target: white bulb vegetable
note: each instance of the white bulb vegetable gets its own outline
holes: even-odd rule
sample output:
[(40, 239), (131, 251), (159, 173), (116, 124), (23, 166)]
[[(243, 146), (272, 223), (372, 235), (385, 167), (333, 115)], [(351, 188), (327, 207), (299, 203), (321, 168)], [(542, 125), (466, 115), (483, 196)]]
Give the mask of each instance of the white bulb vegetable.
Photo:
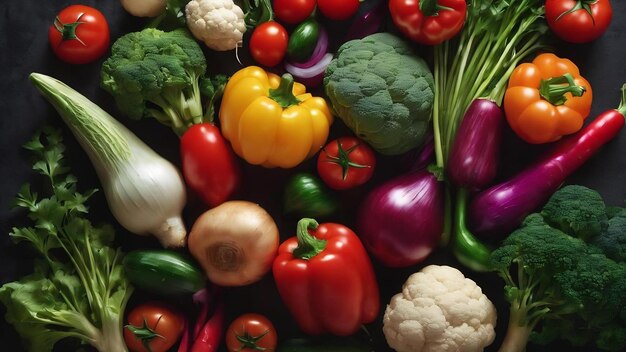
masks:
[(183, 179), (176, 167), (159, 155), (122, 124), (90, 100), (62, 82), (42, 74), (32, 73), (30, 79), (61, 116), (88, 155), (101, 182), (110, 210), (121, 225), (131, 232), (140, 235), (154, 234), (164, 247), (184, 247), (187, 233), (181, 215), (186, 202), (186, 193)]

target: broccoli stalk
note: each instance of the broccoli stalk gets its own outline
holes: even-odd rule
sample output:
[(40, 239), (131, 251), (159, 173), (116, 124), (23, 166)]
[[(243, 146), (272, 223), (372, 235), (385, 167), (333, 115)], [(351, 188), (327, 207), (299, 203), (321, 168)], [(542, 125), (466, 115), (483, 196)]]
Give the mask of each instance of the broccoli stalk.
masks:
[(152, 117), (173, 129), (178, 135), (182, 135), (191, 125), (210, 121), (213, 117), (203, 114), (202, 97), (200, 83), (206, 72), (206, 61), (202, 49), (184, 28), (168, 32), (152, 28), (148, 28), (141, 31), (127, 34), (119, 38), (112, 46), (111, 55), (103, 64), (101, 72), (101, 87), (113, 96), (120, 111), (133, 119)]
[[(492, 252), (490, 259), (491, 266), (505, 282), (505, 296), (510, 305), (509, 326), (500, 351), (524, 351), (528, 342), (546, 343), (556, 338), (563, 338), (573, 344), (580, 345), (594, 342), (598, 349), (616, 351), (626, 349), (626, 329), (620, 328), (626, 320), (626, 263), (615, 261), (607, 256), (601, 249), (581, 239), (606, 229), (606, 208), (596, 192), (576, 186), (568, 186), (556, 192), (540, 213), (531, 214), (525, 220), (521, 227), (509, 235), (497, 249)], [(583, 335), (579, 331), (590, 332)]]

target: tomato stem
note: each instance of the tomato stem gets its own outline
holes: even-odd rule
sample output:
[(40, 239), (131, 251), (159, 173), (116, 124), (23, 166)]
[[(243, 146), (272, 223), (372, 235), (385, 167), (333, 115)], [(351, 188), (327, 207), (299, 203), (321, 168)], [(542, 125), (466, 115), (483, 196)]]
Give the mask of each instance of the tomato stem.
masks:
[(568, 100), (565, 96), (566, 93), (570, 93), (576, 97), (580, 97), (586, 92), (586, 88), (576, 84), (573, 77), (570, 73), (567, 73), (562, 76), (556, 77), (541, 81), (539, 91), (542, 98), (554, 105), (562, 105)]
[[(147, 351), (152, 352), (150, 345), (150, 343), (153, 339), (158, 337), (165, 339), (165, 337), (157, 333), (154, 329), (149, 327), (146, 319), (144, 317), (143, 326), (140, 327), (132, 325), (126, 325), (125, 327), (130, 330), (137, 339), (141, 340), (142, 344)], [(161, 317), (160, 317), (155, 325), (155, 329), (159, 322), (161, 318)]]
[(346, 180), (349, 168), (351, 167), (358, 168), (369, 168), (372, 166), (359, 164), (354, 162), (350, 160), (349, 156), (360, 144), (358, 143), (351, 147), (347, 149), (343, 149), (341, 142), (337, 139), (337, 148), (338, 146), (337, 156), (333, 156), (328, 154), (324, 148), (324, 152), (326, 155), (326, 161), (332, 163), (339, 165), (342, 169), (342, 179)]
[(592, 12), (591, 7), (591, 5), (595, 4), (599, 1), (597, 0), (578, 0), (575, 5), (571, 8), (569, 10), (565, 11), (558, 16), (555, 21), (558, 21), (563, 17), (574, 12), (582, 9), (588, 13), (592, 20), (592, 22), (595, 26), (595, 19)]
[(325, 249), (327, 240), (318, 239), (311, 235), (308, 230), (311, 229), (315, 230), (319, 225), (316, 220), (308, 218), (302, 218), (297, 225), (297, 238), (298, 246), (292, 251), (293, 257), (308, 260), (314, 257)]
[(236, 338), (241, 344), (240, 348), (236, 350), (240, 351), (246, 349), (250, 349), (260, 351), (264, 351), (268, 349), (258, 345), (258, 341), (259, 341), (269, 333), (269, 329), (264, 331), (262, 334), (255, 336), (251, 335), (247, 330), (246, 332), (244, 327), (244, 331), (243, 335), (236, 334)]
[(71, 40), (76, 40), (84, 46), (87, 45), (77, 36), (76, 31), (77, 27), (85, 22), (80, 22), (80, 20), (85, 13), (81, 13), (75, 22), (64, 24), (57, 15), (55, 18), (54, 25), (56, 29), (60, 32), (62, 37), (62, 41)]

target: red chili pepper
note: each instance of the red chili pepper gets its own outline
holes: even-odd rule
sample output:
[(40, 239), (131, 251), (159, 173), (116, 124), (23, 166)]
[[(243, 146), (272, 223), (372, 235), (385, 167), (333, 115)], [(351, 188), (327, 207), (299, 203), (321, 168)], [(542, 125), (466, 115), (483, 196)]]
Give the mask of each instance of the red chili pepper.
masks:
[(317, 335), (328, 333), (341, 336), (351, 335), (357, 332), (362, 324), (371, 322), (377, 317), (380, 307), (378, 286), (371, 262), (361, 242), (355, 233), (345, 226), (333, 223), (318, 224), (315, 220), (306, 218), (299, 221), (297, 227), (297, 236), (288, 239), (282, 243), (273, 264), (273, 273), (278, 290), (284, 302), (300, 327), (306, 334)]
[(221, 340), (224, 327), (225, 318), (224, 313), (224, 304), (218, 303), (213, 313), (209, 319), (209, 313), (219, 292), (214, 286), (211, 290), (204, 288), (193, 295), (193, 302), (201, 307), (194, 324), (189, 321), (185, 322), (184, 334), (177, 351), (180, 352), (213, 352), (217, 351)]
[(436, 45), (455, 36), (462, 28), (465, 22), (467, 5), (465, 0), (389, 0), (389, 8), (392, 20), (399, 30), (407, 37), (416, 42), (427, 45)]
[(224, 328), (225, 317), (224, 310), (224, 305), (220, 303), (211, 317), (203, 326), (199, 334), (196, 338), (191, 348), (190, 352), (214, 352), (218, 350), (221, 341)]
[(201, 123), (193, 125), (182, 135), (180, 145), (182, 160), (182, 168), (185, 180), (188, 186), (198, 194), (209, 206), (214, 207), (229, 199), (240, 185), (240, 170), (235, 157), (228, 143), (224, 138), (217, 126), (210, 123)]
[(473, 232), (480, 236), (507, 234), (519, 226), (524, 218), (530, 213), (546, 202), (568, 177), (594, 155), (602, 146), (616, 137), (625, 124), (626, 106), (626, 83), (622, 88), (622, 101), (617, 109), (608, 110), (602, 113), (580, 131), (561, 140), (542, 158), (519, 173), (511, 179), (480, 192), (473, 199), (468, 209), (469, 213), (470, 226)]

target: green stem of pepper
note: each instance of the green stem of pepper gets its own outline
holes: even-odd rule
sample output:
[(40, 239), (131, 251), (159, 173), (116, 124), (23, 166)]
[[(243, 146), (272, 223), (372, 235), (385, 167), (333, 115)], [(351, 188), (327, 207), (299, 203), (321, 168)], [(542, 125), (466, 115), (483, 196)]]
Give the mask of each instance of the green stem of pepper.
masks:
[(578, 97), (582, 96), (585, 92), (586, 88), (576, 84), (573, 77), (569, 72), (559, 77), (556, 77), (541, 81), (539, 91), (542, 98), (554, 105), (563, 105), (567, 100), (565, 96), (566, 93), (571, 93), (573, 96)]
[(437, 16), (440, 10), (453, 10), (452, 8), (444, 6), (439, 5), (438, 0), (421, 0), (419, 3), (420, 10), (424, 16), (428, 17)]
[(297, 236), (298, 246), (294, 249), (292, 253), (294, 257), (306, 260), (308, 260), (320, 253), (326, 248), (326, 240), (318, 239), (313, 236), (309, 233), (309, 229), (315, 230), (319, 225), (316, 220), (308, 218), (302, 218), (297, 225)]
[(282, 108), (286, 108), (300, 103), (293, 93), (294, 78), (291, 74), (286, 73), (281, 76), (281, 80), (279, 86), (275, 89), (269, 89), (269, 97), (273, 100), (277, 102)]

